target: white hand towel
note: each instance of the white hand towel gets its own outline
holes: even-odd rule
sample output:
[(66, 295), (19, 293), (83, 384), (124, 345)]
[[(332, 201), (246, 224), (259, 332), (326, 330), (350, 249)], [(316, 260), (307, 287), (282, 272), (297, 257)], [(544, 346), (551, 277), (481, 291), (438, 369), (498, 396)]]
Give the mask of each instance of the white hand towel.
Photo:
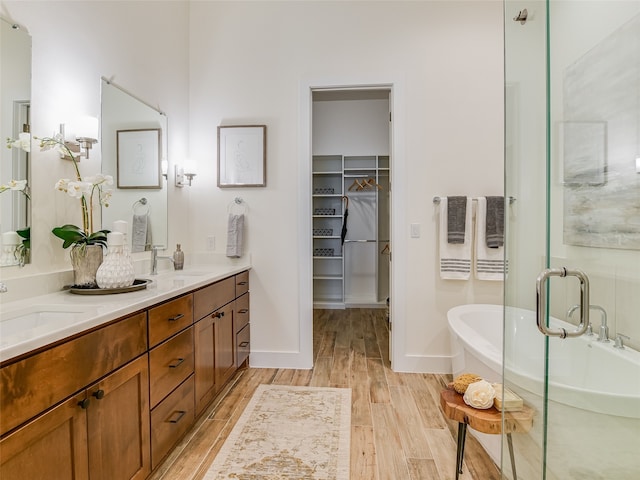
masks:
[(228, 219), (227, 245), (226, 250), (226, 257), (237, 258), (242, 257), (243, 230), (244, 228), (244, 214), (237, 215), (233, 214), (229, 214)]
[(447, 199), (441, 197), (440, 206), (439, 253), (440, 261), (440, 275), (442, 279), (457, 280), (468, 280), (470, 276), (471, 266), (472, 224), (472, 207), (471, 198), (467, 197), (466, 213), (465, 218), (465, 234), (464, 243), (460, 244), (448, 244)]
[(486, 234), (487, 202), (485, 197), (479, 197), (477, 203), (476, 218), (475, 253), (474, 272), (475, 278), (480, 280), (503, 281), (507, 271), (506, 267), (504, 247), (492, 248), (487, 247)]

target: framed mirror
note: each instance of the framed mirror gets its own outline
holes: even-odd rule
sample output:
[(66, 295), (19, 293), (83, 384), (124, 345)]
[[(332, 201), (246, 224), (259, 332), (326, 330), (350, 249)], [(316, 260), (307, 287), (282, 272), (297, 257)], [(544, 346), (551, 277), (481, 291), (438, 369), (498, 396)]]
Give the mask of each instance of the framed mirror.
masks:
[[(31, 38), (24, 28), (0, 17), (1, 36), (0, 45), (0, 127), (3, 143), (0, 155), (0, 226), (2, 250), (0, 257), (0, 266), (24, 265), (30, 261), (30, 235), (31, 205), (29, 193), (30, 177), (30, 138), (28, 134), (30, 129), (31, 89)], [(14, 144), (14, 148), (5, 148), (10, 139), (19, 140), (22, 133), (22, 141)]]
[[(115, 221), (126, 221), (128, 226), (127, 238), (133, 253), (150, 250), (152, 245), (168, 246), (167, 181), (159, 165), (167, 165), (168, 120), (165, 114), (149, 105), (113, 82), (103, 78), (101, 88), (101, 132), (102, 172), (113, 176), (115, 188), (108, 207), (102, 207), (102, 227), (113, 231)], [(117, 184), (116, 179), (123, 180)]]

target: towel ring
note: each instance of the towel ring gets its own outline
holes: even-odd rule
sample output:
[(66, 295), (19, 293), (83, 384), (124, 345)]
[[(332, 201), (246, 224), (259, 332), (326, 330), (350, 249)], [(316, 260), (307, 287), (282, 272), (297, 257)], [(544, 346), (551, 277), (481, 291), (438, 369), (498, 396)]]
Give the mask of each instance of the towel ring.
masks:
[(238, 206), (241, 210), (240, 214), (244, 214), (248, 213), (249, 208), (246, 202), (240, 197), (235, 197), (233, 201), (229, 203), (228, 208), (228, 213), (232, 213), (234, 208), (234, 207)]
[[(141, 198), (132, 204), (132, 210), (135, 215), (149, 215), (150, 213), (150, 205), (148, 205), (148, 200), (144, 197)], [(136, 209), (141, 209), (144, 211), (140, 211)]]

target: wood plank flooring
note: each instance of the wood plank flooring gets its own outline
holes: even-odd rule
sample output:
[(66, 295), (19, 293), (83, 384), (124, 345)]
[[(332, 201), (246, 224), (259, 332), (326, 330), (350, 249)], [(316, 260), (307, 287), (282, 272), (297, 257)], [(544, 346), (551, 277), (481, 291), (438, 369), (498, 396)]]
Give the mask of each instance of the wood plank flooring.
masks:
[[(389, 336), (384, 309), (314, 310), (314, 368), (310, 370), (268, 369), (249, 368), (239, 371), (211, 407), (152, 476), (151, 480), (201, 480), (259, 384), (273, 384), (348, 387), (352, 389), (351, 452), (351, 480), (451, 480), (455, 478), (455, 467), (457, 424), (444, 418), (439, 405), (439, 391), (452, 379), (446, 375), (395, 373), (390, 368), (388, 348)], [(465, 464), (460, 480), (499, 480), (499, 470), (473, 437), (468, 434), (465, 449)]]

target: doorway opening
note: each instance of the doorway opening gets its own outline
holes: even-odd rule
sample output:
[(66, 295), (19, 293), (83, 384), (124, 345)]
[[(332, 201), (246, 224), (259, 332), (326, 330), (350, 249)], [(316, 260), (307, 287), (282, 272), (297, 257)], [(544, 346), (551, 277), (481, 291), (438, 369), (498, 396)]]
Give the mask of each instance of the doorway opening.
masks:
[(312, 250), (313, 311), (337, 309), (386, 309), (385, 316), (389, 320), (391, 257), (391, 87), (313, 89), (312, 94), (311, 162)]

